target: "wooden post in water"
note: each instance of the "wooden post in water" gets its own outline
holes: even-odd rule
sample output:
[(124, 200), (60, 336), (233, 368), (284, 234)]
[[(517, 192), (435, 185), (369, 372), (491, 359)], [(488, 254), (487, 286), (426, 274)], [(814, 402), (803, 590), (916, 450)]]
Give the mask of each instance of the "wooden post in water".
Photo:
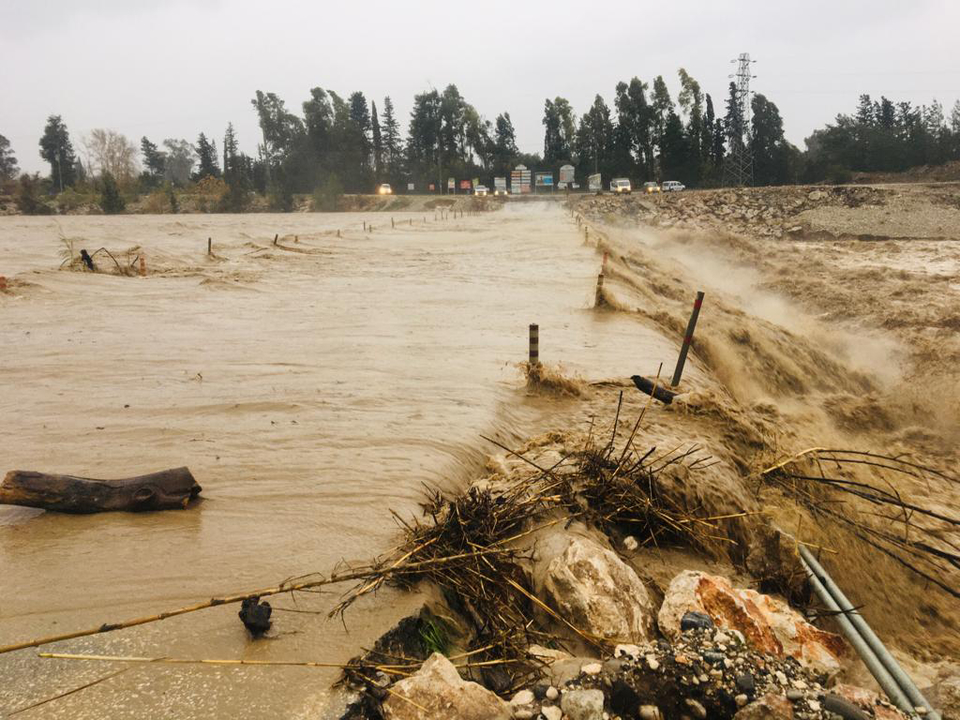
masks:
[(367, 224), (365, 220), (363, 222), (363, 229), (365, 233), (367, 230)]
[(529, 366), (539, 365), (539, 328), (538, 324), (529, 324)]
[(212, 238), (208, 236), (208, 256), (212, 256)]
[(139, 273), (141, 277), (146, 277), (146, 271), (145, 252), (141, 251), (139, 259)]
[(604, 274), (602, 269), (598, 276), (596, 288), (595, 299), (595, 307), (601, 307), (604, 303), (603, 296)]
[(678, 385), (680, 381), (688, 352), (693, 336), (705, 292), (698, 291), (691, 316), (688, 324), (675, 371), (671, 384), (674, 387)]
[(341, 236), (341, 231), (339, 228), (337, 231), (337, 237), (340, 238)]
[(391, 217), (391, 228), (394, 229), (395, 229), (395, 224), (394, 219), (395, 218)]
[(273, 245), (276, 246), (278, 245), (278, 239), (279, 235), (277, 234), (275, 234), (275, 236), (273, 240)]

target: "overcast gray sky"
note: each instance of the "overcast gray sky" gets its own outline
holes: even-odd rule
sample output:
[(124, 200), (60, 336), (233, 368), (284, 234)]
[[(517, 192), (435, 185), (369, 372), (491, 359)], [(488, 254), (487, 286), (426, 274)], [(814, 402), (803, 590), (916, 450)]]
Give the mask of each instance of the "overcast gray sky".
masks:
[(345, 95), (360, 89), (380, 107), (383, 96), (392, 96), (405, 131), (414, 93), (451, 83), (490, 120), (503, 110), (511, 113), (522, 151), (542, 151), (542, 110), (545, 97), (565, 96), (580, 114), (599, 91), (611, 105), (616, 83), (636, 75), (646, 82), (661, 73), (676, 94), (678, 67), (686, 68), (714, 98), (721, 113), (733, 56), (748, 51), (757, 61), (753, 87), (779, 105), (789, 139), (802, 147), (803, 138), (841, 112), (853, 112), (860, 92), (923, 104), (936, 97), (948, 111), (960, 94), (960, 3), (955, 0), (806, 0), (802, 2), (677, 0), (611, 2), (594, 0), (366, 1), (235, 0), (0, 0), (0, 44), (4, 56), (0, 82), (0, 133), (10, 138), (22, 169), (47, 171), (37, 152), (46, 116), (61, 113), (79, 150), (82, 135), (97, 127), (112, 128), (134, 139), (180, 137), (194, 141), (201, 130), (220, 141), (228, 120), (236, 124), (242, 149), (253, 154), (259, 132), (250, 100), (257, 89), (277, 92), (298, 115), (311, 87), (319, 86)]

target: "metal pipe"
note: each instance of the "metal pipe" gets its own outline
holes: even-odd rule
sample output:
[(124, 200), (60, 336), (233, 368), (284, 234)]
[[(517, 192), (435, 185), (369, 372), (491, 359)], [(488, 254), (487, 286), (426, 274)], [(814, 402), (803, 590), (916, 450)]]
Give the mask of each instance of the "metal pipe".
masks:
[[(870, 647), (860, 635), (846, 614), (840, 608), (817, 574), (801, 555), (802, 563), (812, 587), (820, 599), (831, 612), (835, 613), (834, 617), (841, 630), (861, 658), (868, 669), (889, 698), (897, 707), (911, 715), (915, 714), (914, 709), (896, 681), (880, 661)], [(801, 547), (801, 553), (805, 548)]]
[(940, 716), (934, 709), (902, 668), (828, 574), (808, 549), (800, 545), (801, 557), (817, 576), (857, 631), (907, 696), (911, 704), (911, 711), (917, 707), (924, 707), (927, 711), (926, 717), (936, 720), (940, 720)]

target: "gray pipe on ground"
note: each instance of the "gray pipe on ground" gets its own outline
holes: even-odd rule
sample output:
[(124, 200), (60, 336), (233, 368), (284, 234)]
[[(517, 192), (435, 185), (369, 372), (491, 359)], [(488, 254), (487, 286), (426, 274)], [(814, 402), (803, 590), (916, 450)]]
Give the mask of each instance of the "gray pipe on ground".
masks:
[[(799, 551), (813, 585), (815, 579), (830, 596), (849, 624), (867, 646), (875, 658), (882, 664), (883, 668), (905, 695), (908, 704), (908, 708), (900, 707), (907, 712), (915, 713), (914, 708), (923, 707), (927, 710), (926, 717), (932, 720), (940, 720), (940, 716), (918, 689), (912, 680), (897, 662), (858, 612), (809, 550), (801, 545)], [(880, 679), (874, 672), (874, 676), (880, 683)], [(884, 689), (893, 701), (893, 696)], [(895, 699), (895, 704), (900, 705)]]
[(812, 587), (827, 609), (834, 613), (834, 617), (841, 630), (863, 661), (884, 692), (897, 707), (911, 715), (915, 714), (912, 706), (898, 684), (869, 647), (810, 566), (804, 559), (803, 565)]

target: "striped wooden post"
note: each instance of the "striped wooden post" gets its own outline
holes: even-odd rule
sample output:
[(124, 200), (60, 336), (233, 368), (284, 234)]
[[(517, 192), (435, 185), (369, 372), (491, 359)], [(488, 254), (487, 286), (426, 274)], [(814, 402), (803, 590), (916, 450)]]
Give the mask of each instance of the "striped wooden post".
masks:
[(604, 251), (603, 256), (601, 273), (605, 272), (607, 264), (608, 258), (608, 251)]
[(141, 250), (139, 261), (139, 273), (141, 277), (146, 277), (146, 270), (145, 253)]
[(696, 325), (702, 302), (704, 296), (704, 292), (698, 291), (691, 316), (689, 321), (681, 350), (671, 385), (675, 387), (679, 384)]
[(529, 324), (529, 363), (531, 366), (539, 364), (539, 328), (538, 324)]
[(584, 228), (584, 241), (585, 243), (589, 242), (589, 228), (585, 227)]

